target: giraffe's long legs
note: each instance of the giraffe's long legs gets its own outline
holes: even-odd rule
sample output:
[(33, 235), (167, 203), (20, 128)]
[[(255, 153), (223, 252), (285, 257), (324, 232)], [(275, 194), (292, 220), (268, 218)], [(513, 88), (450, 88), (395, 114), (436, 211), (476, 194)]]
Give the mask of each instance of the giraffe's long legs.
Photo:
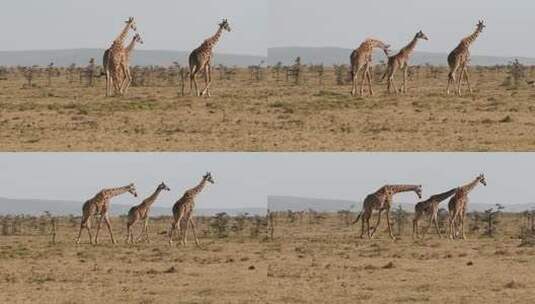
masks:
[(460, 234), (461, 232), (461, 238), (464, 240), (466, 240), (466, 237), (464, 227), (465, 218), (466, 218), (464, 210), (461, 213), (460, 224), (461, 222)]
[(131, 233), (132, 225), (131, 223), (127, 223), (127, 230), (126, 241), (124, 241), (128, 244), (132, 243), (131, 242)]
[(146, 240), (150, 243), (149, 237), (148, 234), (148, 216), (144, 221), (142, 229), (136, 241), (137, 242), (141, 241), (141, 240), (145, 235)]
[(358, 87), (358, 75), (360, 71), (360, 68), (356, 67), (353, 70), (353, 78), (352, 85), (353, 83), (351, 94), (352, 96), (356, 96), (356, 94)]
[(181, 229), (180, 224), (184, 215), (183, 214), (183, 213), (178, 214), (180, 215), (175, 216), (175, 218), (171, 226), (171, 228), (169, 234), (169, 244), (172, 245), (173, 241), (173, 234), (175, 230), (178, 230), (178, 235), (180, 236)]
[(130, 73), (130, 68), (127, 66), (125, 66), (126, 77), (125, 78), (123, 83), (124, 83), (123, 87), (122, 88), (123, 94), (126, 94), (131, 84), (132, 80), (131, 71)]
[(203, 96), (206, 94), (210, 94), (208, 93), (209, 85), (211, 80), (210, 79), (210, 72), (211, 68), (209, 64), (206, 64), (204, 68), (205, 87), (202, 91), (201, 94), (201, 96)]
[(367, 214), (362, 211), (361, 224), (361, 233), (360, 238), (362, 239), (364, 237), (365, 229), (365, 223), (367, 216)]
[(393, 234), (390, 220), (390, 211), (388, 208), (386, 211), (386, 218), (388, 226), (389, 232), (391, 239), (396, 239)]
[(212, 69), (210, 63), (207, 63), (205, 67), (205, 88), (202, 92), (201, 95), (206, 95), (209, 97), (211, 96), (209, 91), (209, 87), (210, 87), (212, 81), (212, 77), (211, 73)]
[(79, 244), (81, 239), (82, 232), (84, 228), (87, 230), (89, 236), (90, 242), (91, 245), (93, 242), (92, 234), (91, 232), (90, 225), (91, 227), (90, 217), (86, 217), (88, 218), (82, 219), (79, 232), (76, 242), (76, 244)]
[(460, 72), (457, 82), (458, 80), (458, 87), (457, 92), (458, 96), (462, 96), (462, 82), (464, 74), (465, 66), (463, 63), (459, 68)]
[(443, 238), (442, 237), (438, 223), (437, 217), (436, 214), (433, 217), (433, 221), (435, 225), (436, 231), (439, 237), (439, 238)]
[(112, 94), (112, 81), (109, 69), (106, 69), (105, 73), (106, 81), (106, 97), (110, 97)]
[(448, 75), (448, 81), (447, 89), (446, 91), (448, 96), (450, 93), (450, 86), (456, 87), (455, 86), (456, 74), (458, 67), (458, 65), (454, 65), (456, 66), (450, 67), (450, 71)]
[(419, 216), (416, 214), (414, 219), (413, 220), (413, 225), (412, 238), (414, 239), (416, 235), (416, 238), (419, 238), (418, 224), (419, 220)]
[(104, 218), (105, 217), (101, 214), (100, 214), (98, 219), (97, 228), (95, 236), (95, 244), (98, 244), (98, 240), (99, 234), (101, 228), (101, 224)]
[(403, 93), (407, 93), (407, 86), (408, 70), (408, 66), (406, 63), (403, 69), (403, 86), (401, 92)]
[(371, 235), (369, 235), (371, 239), (372, 238), (373, 238), (377, 229), (378, 229), (381, 219), (382, 211), (384, 210), (380, 209), (378, 213), (378, 218), (376, 223), (373, 229), (372, 230)]
[(368, 68), (367, 65), (363, 68), (363, 70), (362, 75), (360, 83), (360, 96), (363, 96), (364, 94), (364, 82), (366, 78), (366, 73), (368, 72), (366, 72)]
[(196, 231), (195, 224), (192, 218), (192, 216), (189, 217), (189, 222), (191, 226), (193, 234), (195, 241), (197, 247), (200, 247), (200, 245), (199, 241), (197, 237)]
[(108, 214), (104, 215), (104, 220), (106, 224), (111, 238), (112, 244), (116, 244), (116, 241), (113, 234), (110, 221), (108, 215), (106, 215)]
[(368, 84), (369, 92), (370, 96), (373, 96), (374, 94), (371, 81), (371, 75), (369, 70), (369, 66), (366, 70), (366, 77)]
[(470, 95), (474, 94), (473, 93), (469, 78), (468, 69), (465, 65), (463, 69), (463, 73), (465, 80), (466, 80)]
[(390, 66), (388, 72), (387, 84), (388, 82), (387, 88), (387, 92), (390, 93), (391, 93), (391, 89), (394, 89), (394, 92), (397, 93), (397, 91), (394, 80), (394, 76), (397, 69), (395, 65)]
[(197, 83), (196, 79), (196, 75), (198, 71), (198, 70), (197, 66), (193, 66), (191, 69), (190, 74), (190, 93), (193, 94), (193, 87), (195, 87), (195, 96), (199, 96), (199, 92)]

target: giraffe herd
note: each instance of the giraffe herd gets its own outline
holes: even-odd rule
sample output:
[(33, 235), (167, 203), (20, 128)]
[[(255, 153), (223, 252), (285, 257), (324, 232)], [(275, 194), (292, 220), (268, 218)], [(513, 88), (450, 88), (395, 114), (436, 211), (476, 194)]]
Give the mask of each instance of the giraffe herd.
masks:
[[(132, 78), (129, 66), (130, 56), (136, 44), (136, 43), (143, 44), (143, 40), (138, 32), (134, 17), (130, 17), (125, 23), (126, 24), (117, 38), (113, 41), (111, 46), (103, 53), (103, 63), (104, 73), (106, 77), (106, 96), (123, 96), (127, 91), (132, 81)], [(230, 25), (227, 19), (223, 19), (214, 35), (208, 38), (197, 48), (192, 51), (189, 57), (190, 73), (190, 90), (193, 95), (193, 87), (195, 87), (195, 96), (210, 96), (209, 87), (212, 81), (212, 67), (213, 49), (222, 35), (223, 31), (231, 31)], [(200, 93), (197, 85), (196, 76), (199, 72), (203, 72), (205, 77), (205, 87)], [(135, 33), (129, 45), (125, 47), (124, 42), (131, 29)]]
[[(98, 244), (98, 236), (102, 221), (105, 221), (109, 232), (112, 244), (117, 244), (112, 231), (111, 223), (109, 219), (109, 205), (112, 198), (128, 192), (137, 198), (136, 186), (132, 183), (122, 187), (105, 189), (100, 191), (93, 197), (84, 203), (82, 209), (82, 216), (79, 233), (76, 240), (76, 244), (80, 243), (83, 230), (86, 229), (88, 233), (90, 244)], [(203, 190), (207, 183), (215, 184), (212, 174), (208, 172), (202, 178), (200, 183), (196, 186), (190, 189), (186, 190), (179, 200), (174, 205), (172, 209), (173, 219), (168, 235), (170, 246), (175, 230), (181, 237), (181, 244), (186, 245), (187, 241), (188, 223), (192, 228), (196, 245), (200, 246), (196, 233), (193, 218), (193, 212), (196, 196)], [(133, 244), (140, 241), (144, 238), (150, 244), (150, 240), (148, 230), (148, 224), (151, 206), (155, 202), (161, 191), (170, 191), (171, 189), (162, 181), (153, 193), (139, 204), (132, 207), (129, 211), (127, 217), (127, 229), (126, 244)], [(139, 221), (143, 221), (143, 226), (137, 239), (134, 239), (133, 230), (133, 226)], [(91, 219), (98, 216), (97, 230), (94, 239), (91, 230)]]
[[(418, 31), (412, 40), (395, 55), (389, 56), (389, 45), (379, 40), (370, 38), (365, 40), (358, 48), (353, 51), (350, 57), (351, 73), (353, 84), (351, 93), (354, 97), (357, 91), (358, 81), (358, 75), (362, 70), (362, 76), (359, 93), (362, 97), (364, 93), (364, 81), (366, 77), (370, 96), (374, 94), (371, 82), (370, 68), (372, 63), (372, 52), (374, 48), (378, 48), (382, 49), (388, 59), (386, 70), (382, 78), (387, 78), (387, 92), (390, 93), (392, 88), (395, 93), (399, 93), (394, 82), (394, 75), (397, 70), (401, 69), (403, 73), (403, 82), (399, 92), (403, 93), (407, 92), (408, 63), (411, 54), (414, 50), (419, 39), (426, 40), (430, 40), (422, 31)], [(462, 39), (458, 46), (449, 54), (447, 59), (449, 67), (448, 80), (446, 94), (450, 95), (450, 86), (457, 82), (457, 87), (456, 94), (462, 97), (461, 87), (463, 77), (467, 84), (470, 94), (472, 94), (472, 89), (470, 84), (467, 66), (470, 60), (470, 47), (482, 32), (485, 27), (484, 21), (479, 21), (474, 32), (470, 35)]]
[[(415, 205), (415, 216), (413, 220), (413, 237), (420, 237), (418, 224), (422, 217), (427, 216), (430, 220), (429, 225), (424, 232), (424, 235), (432, 224), (434, 224), (438, 235), (441, 239), (442, 236), (438, 227), (438, 208), (440, 203), (450, 197), (451, 198), (448, 204), (449, 214), (449, 239), (459, 238), (466, 239), (464, 231), (464, 224), (468, 200), (468, 194), (472, 190), (480, 183), (486, 186), (487, 184), (484, 174), (480, 174), (474, 180), (467, 184), (452, 189), (445, 192), (434, 195), (423, 201), (419, 202)], [(365, 199), (362, 206), (362, 210), (352, 224), (355, 224), (361, 219), (361, 239), (367, 233), (368, 238), (373, 238), (376, 231), (379, 226), (382, 212), (386, 210), (386, 217), (390, 238), (395, 239), (391, 227), (389, 216), (394, 194), (404, 192), (415, 192), (420, 200), (422, 196), (422, 185), (385, 185), (373, 193), (368, 195)], [(375, 227), (371, 230), (369, 222), (374, 209), (378, 211), (378, 218)]]
[[(437, 220), (440, 203), (450, 197), (448, 205), (449, 213), (449, 229), (448, 234), (450, 239), (460, 238), (465, 240), (464, 224), (468, 202), (468, 194), (480, 183), (487, 186), (485, 175), (480, 174), (471, 182), (431, 196), (427, 199), (419, 202), (415, 206), (415, 215), (413, 221), (413, 230), (412, 237), (420, 238), (419, 227), (419, 221), (424, 217), (429, 217), (429, 225), (424, 231), (423, 236), (434, 223), (438, 237), (442, 238)], [(363, 202), (361, 211), (353, 222), (355, 225), (360, 219), (362, 224), (360, 237), (364, 238), (365, 233), (369, 239), (373, 238), (380, 224), (382, 212), (385, 211), (387, 224), (390, 237), (394, 240), (390, 220), (390, 212), (395, 194), (405, 192), (414, 192), (421, 200), (423, 190), (421, 185), (393, 184), (395, 185), (385, 185), (366, 197)], [(80, 243), (82, 232), (85, 228), (89, 236), (90, 244), (98, 244), (98, 237), (102, 221), (106, 223), (112, 243), (116, 244), (109, 218), (109, 205), (112, 198), (128, 192), (137, 198), (136, 188), (132, 182), (126, 186), (101, 190), (93, 197), (84, 203), (82, 209), (82, 218), (76, 244)], [(168, 233), (168, 244), (173, 246), (173, 237), (176, 231), (180, 237), (181, 245), (187, 245), (188, 224), (191, 228), (196, 246), (200, 247), (193, 217), (196, 196), (201, 193), (208, 183), (215, 184), (213, 175), (209, 172), (202, 176), (201, 181), (195, 186), (185, 191), (172, 207), (173, 218)], [(139, 204), (132, 207), (128, 212), (126, 225), (127, 227), (126, 244), (133, 244), (140, 241), (144, 238), (150, 244), (150, 239), (148, 231), (148, 225), (151, 207), (161, 192), (172, 190), (163, 182), (158, 185), (153, 193)], [(97, 230), (94, 239), (91, 232), (91, 218), (98, 216)], [(134, 239), (133, 226), (138, 222), (142, 222), (143, 226), (137, 239)], [(374, 227), (370, 227), (370, 220), (374, 210), (378, 211), (377, 221)]]
[[(387, 79), (387, 93), (407, 93), (407, 81), (410, 55), (416, 47), (418, 40), (430, 40), (420, 29), (409, 43), (394, 55), (390, 56), (390, 45), (373, 38), (369, 38), (364, 41), (351, 53), (350, 58), (352, 85), (351, 95), (356, 96), (358, 91), (360, 96), (364, 96), (364, 83), (367, 82), (369, 95), (374, 95), (370, 71), (372, 63), (372, 51), (377, 48), (383, 50), (388, 60), (386, 69), (382, 79)], [(129, 65), (130, 55), (134, 48), (136, 43), (143, 43), (133, 17), (130, 17), (125, 23), (126, 25), (112, 44), (103, 54), (103, 65), (106, 78), (106, 96), (117, 95), (121, 96), (125, 94), (132, 81)], [(196, 96), (211, 96), (209, 90), (212, 80), (212, 69), (213, 49), (220, 39), (224, 31), (230, 32), (231, 28), (227, 19), (223, 19), (214, 35), (204, 40), (201, 45), (192, 51), (189, 56), (190, 93)], [(457, 85), (456, 94), (462, 96), (461, 87), (463, 78), (466, 82), (471, 95), (472, 91), (468, 73), (468, 64), (470, 60), (470, 47), (482, 32), (485, 27), (484, 21), (479, 21), (474, 32), (470, 35), (462, 39), (458, 46), (448, 55), (447, 60), (449, 66), (448, 81), (446, 92), (450, 95), (450, 87)], [(399, 91), (395, 84), (394, 77), (397, 70), (401, 70), (403, 74), (403, 81)], [(199, 72), (204, 73), (205, 85), (203, 90), (199, 91), (196, 77)], [(125, 48), (124, 43), (130, 30), (136, 33), (129, 45)], [(361, 76), (360, 85), (358, 81), (359, 73)]]

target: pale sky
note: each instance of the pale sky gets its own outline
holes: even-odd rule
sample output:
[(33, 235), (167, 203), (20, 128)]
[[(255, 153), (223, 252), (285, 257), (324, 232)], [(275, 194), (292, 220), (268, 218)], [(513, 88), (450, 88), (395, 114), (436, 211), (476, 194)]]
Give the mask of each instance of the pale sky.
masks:
[(456, 0), (440, 1), (418, 0), (375, 0), (371, 1), (353, 0), (269, 0), (270, 46), (331, 46), (353, 48), (359, 45), (364, 38), (371, 36), (379, 38), (392, 45), (394, 50), (406, 45), (420, 28), (431, 39), (418, 45), (417, 50), (424, 51), (446, 53), (452, 50), (462, 38), (472, 33), (479, 19), (484, 19), (488, 26), (473, 46), (472, 53), (477, 55), (520, 56), (531, 57), (535, 56), (535, 40), (531, 39), (535, 25), (535, 1), (531, 0)]
[(354, 48), (366, 37), (373, 36), (386, 41), (395, 49), (403, 47), (421, 28), (431, 39), (418, 45), (418, 50), (445, 53), (451, 51), (461, 39), (472, 32), (478, 19), (483, 18), (488, 26), (471, 51), (478, 55), (518, 56), (535, 57), (535, 40), (531, 39), (535, 21), (533, 17), (535, 2), (531, 0), (458, 0), (440, 1), (418, 0), (376, 0), (372, 1), (348, 0), (205, 0), (186, 1), (166, 0), (149, 1), (143, 0), (98, 0), (84, 1), (62, 0), (3, 0), (0, 12), (0, 50), (21, 50), (107, 47), (120, 31), (127, 16), (135, 16), (145, 42), (139, 49), (191, 50), (216, 31), (218, 22), (223, 18), (228, 18), (232, 28), (232, 33), (225, 33), (215, 51), (223, 53), (266, 55), (268, 46), (329, 46)]
[[(197, 203), (198, 208), (223, 208), (266, 207), (268, 195), (288, 195), (305, 197), (362, 201), (366, 195), (373, 192), (384, 184), (423, 184), (423, 198), (469, 182), (480, 173), (484, 173), (488, 183), (488, 187), (478, 186), (471, 194), (471, 201), (478, 203), (530, 203), (535, 201), (535, 188), (532, 183), (535, 170), (535, 153), (0, 153), (0, 197), (85, 201), (104, 187), (113, 187), (135, 182), (140, 197), (136, 199), (126, 193), (111, 203), (132, 204), (137, 203), (153, 192), (158, 183), (164, 181), (173, 191), (163, 193), (157, 202), (158, 206), (170, 206), (182, 195), (183, 191), (197, 184), (205, 171), (211, 171), (217, 183), (208, 186), (198, 198)], [(418, 198), (412, 193), (397, 195), (396, 202), (416, 202)]]
[(106, 48), (123, 28), (125, 20), (130, 16), (134, 16), (145, 43), (139, 49), (191, 50), (197, 47), (203, 40), (216, 32), (218, 23), (224, 18), (228, 19), (232, 29), (231, 33), (225, 32), (216, 48), (216, 52), (238, 54), (265, 55), (267, 46), (267, 0), (197, 0), (193, 1), (159, 0), (155, 1), (137, 0), (96, 0), (84, 1), (62, 0), (2, 0), (2, 8), (0, 12), (0, 28), (2, 29), (0, 37), (0, 50), (19, 50), (81, 48)]

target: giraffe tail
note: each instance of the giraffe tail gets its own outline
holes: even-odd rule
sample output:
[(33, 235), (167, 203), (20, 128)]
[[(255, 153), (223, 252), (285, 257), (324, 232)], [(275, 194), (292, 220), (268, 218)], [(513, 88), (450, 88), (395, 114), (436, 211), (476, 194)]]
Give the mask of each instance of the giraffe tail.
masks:
[(362, 212), (362, 210), (358, 215), (356, 219), (352, 222), (352, 225), (356, 224), (359, 220), (361, 218)]

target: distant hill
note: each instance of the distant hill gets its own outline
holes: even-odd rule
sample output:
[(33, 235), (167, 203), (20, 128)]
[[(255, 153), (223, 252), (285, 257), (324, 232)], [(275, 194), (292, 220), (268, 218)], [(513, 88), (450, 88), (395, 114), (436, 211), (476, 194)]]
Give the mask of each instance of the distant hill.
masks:
[[(311, 209), (320, 212), (336, 212), (342, 210), (360, 211), (362, 207), (362, 202), (342, 200), (310, 198), (289, 196), (268, 196), (268, 208), (272, 211), (285, 211), (289, 210), (296, 211)], [(526, 203), (524, 204), (502, 204), (506, 207), (505, 212), (521, 212), (535, 208), (535, 203)], [(482, 211), (494, 207), (496, 204), (476, 203), (469, 203), (468, 207), (470, 211)], [(397, 208), (400, 204), (404, 210), (413, 212), (415, 203), (395, 202), (392, 208)], [(447, 208), (447, 201), (441, 204), (441, 207)]]
[[(22, 214), (29, 215), (41, 215), (44, 211), (48, 211), (52, 214), (57, 216), (72, 215), (81, 215), (81, 210), (83, 202), (70, 201), (52, 200), (22, 199), (0, 198), (0, 215), (18, 215)], [(253, 215), (264, 215), (267, 209), (261, 208), (246, 208), (226, 209), (222, 208), (218, 209), (195, 209), (195, 215), (211, 216), (223, 212), (233, 216), (246, 213)], [(132, 206), (111, 203), (110, 206), (110, 214), (114, 216), (125, 215)], [(154, 206), (151, 210), (151, 216), (172, 215), (171, 211), (171, 207), (162, 207)]]
[[(17, 51), (0, 51), (0, 65), (5, 66), (27, 66), (36, 65), (45, 66), (52, 62), (57, 66), (64, 67), (68, 66), (74, 63), (79, 66), (83, 66), (88, 64), (90, 58), (95, 58), (97, 64), (101, 65), (104, 49), (66, 49), (62, 50), (39, 50)], [(182, 65), (187, 65), (188, 61), (189, 52), (181, 51), (153, 50), (134, 50), (132, 57), (132, 65), (139, 65), (143, 66), (152, 65), (168, 66), (172, 65), (173, 61), (177, 61)], [(214, 65), (223, 64), (227, 66), (236, 66), (243, 67), (259, 64), (262, 60), (266, 61), (267, 57), (250, 55), (222, 54), (214, 53)]]
[[(349, 59), (352, 49), (335, 47), (276, 47), (268, 49), (268, 64), (271, 65), (281, 62), (285, 65), (289, 65), (294, 63), (296, 57), (300, 57), (303, 64), (322, 64), (330, 66), (336, 64), (349, 64)], [(535, 65), (535, 58), (515, 57), (481, 56), (471, 55), (471, 65), (478, 65), (486, 66), (495, 65), (503, 65), (507, 64), (516, 58), (522, 63), (528, 65)], [(435, 53), (415, 51), (411, 57), (411, 64), (420, 65), (429, 64), (437, 66), (443, 66), (447, 65), (447, 54), (443, 53)], [(383, 51), (375, 51), (374, 58), (376, 61), (385, 59)]]

